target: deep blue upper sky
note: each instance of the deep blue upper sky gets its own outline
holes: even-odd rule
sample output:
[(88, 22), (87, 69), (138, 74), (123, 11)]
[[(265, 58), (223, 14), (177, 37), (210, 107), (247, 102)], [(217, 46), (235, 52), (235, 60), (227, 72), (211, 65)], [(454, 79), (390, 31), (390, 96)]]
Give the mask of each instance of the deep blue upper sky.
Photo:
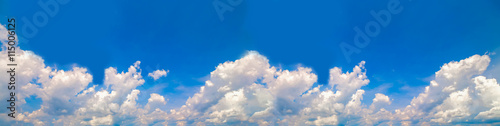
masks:
[[(319, 77), (319, 84), (327, 84), (329, 69), (337, 66), (349, 70), (360, 61), (365, 60), (370, 84), (364, 88), (371, 89), (385, 85), (392, 86), (384, 92), (390, 96), (398, 94), (403, 87), (420, 88), (424, 85), (428, 85), (429, 78), (445, 63), (466, 58), (475, 54), (483, 54), (497, 50), (500, 46), (500, 2), (495, 0), (473, 1), (441, 1), (401, 0), (402, 12), (393, 16), (387, 27), (382, 27), (379, 35), (373, 38), (370, 44), (359, 53), (351, 56), (351, 62), (347, 62), (339, 47), (340, 41), (353, 45), (354, 27), (364, 27), (367, 22), (375, 20), (370, 14), (371, 10), (378, 11), (387, 8), (388, 1), (335, 1), (325, 0), (309, 1), (287, 0), (256, 1), (244, 0), (242, 4), (234, 7), (234, 11), (224, 13), (224, 21), (219, 19), (211, 0), (205, 1), (201, 0), (189, 1), (173, 0), (148, 2), (123, 0), (117, 1), (104, 1), (90, 0), (82, 1), (72, 0), (68, 4), (59, 6), (59, 11), (54, 17), (50, 17), (46, 26), (38, 28), (38, 33), (20, 42), (21, 48), (33, 51), (44, 58), (47, 64), (65, 69), (76, 63), (80, 66), (87, 67), (94, 77), (94, 84), (101, 84), (104, 77), (104, 69), (111, 66), (124, 70), (138, 60), (142, 61), (143, 76), (157, 69), (170, 69), (168, 76), (156, 82), (148, 81), (142, 88), (148, 88), (158, 84), (168, 85), (157, 93), (176, 94), (184, 100), (194, 92), (181, 95), (178, 93), (187, 93), (183, 88), (198, 87), (204, 84), (202, 80), (220, 63), (227, 61), (233, 61), (243, 56), (247, 50), (255, 50), (268, 57), (273, 65), (292, 69), (298, 64), (312, 68)], [(19, 20), (20, 27), (26, 23), (20, 20), (24, 17), (30, 20), (35, 13), (44, 10), (34, 2), (26, 0), (0, 2), (0, 14), (12, 16)], [(7, 17), (1, 16), (1, 21), (4, 25)], [(20, 28), (21, 37), (23, 32)]]

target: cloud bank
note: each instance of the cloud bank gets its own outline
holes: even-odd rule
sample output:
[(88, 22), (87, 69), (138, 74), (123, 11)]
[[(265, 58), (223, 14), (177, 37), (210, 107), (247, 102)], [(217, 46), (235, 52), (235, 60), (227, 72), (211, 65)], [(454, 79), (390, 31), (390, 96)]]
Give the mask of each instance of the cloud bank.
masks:
[[(240, 59), (219, 64), (210, 74), (210, 78), (200, 87), (198, 92), (186, 100), (185, 104), (178, 108), (167, 110), (168, 100), (161, 94), (151, 93), (145, 104), (138, 104), (138, 95), (142, 92), (136, 88), (146, 83), (141, 74), (140, 61), (135, 62), (125, 71), (119, 71), (113, 67), (105, 68), (105, 79), (101, 87), (92, 83), (93, 76), (85, 68), (76, 66), (69, 70), (61, 70), (45, 65), (43, 58), (30, 51), (18, 49), (18, 57), (17, 94), (17, 106), (28, 105), (25, 99), (34, 96), (41, 99), (40, 108), (32, 111), (18, 110), (15, 120), (2, 116), (1, 120), (10, 124), (23, 123), (28, 123), (36, 125), (191, 125), (412, 125), (489, 124), (500, 121), (500, 87), (495, 78), (487, 78), (481, 75), (487, 69), (491, 59), (488, 55), (474, 55), (463, 60), (446, 63), (435, 74), (435, 79), (431, 81), (424, 91), (414, 98), (408, 106), (390, 112), (385, 108), (398, 100), (379, 93), (375, 94), (375, 99), (369, 99), (373, 102), (369, 105), (361, 103), (365, 91), (361, 88), (369, 84), (364, 60), (350, 70), (344, 70), (338, 67), (331, 68), (328, 84), (316, 84), (318, 78), (310, 68), (300, 66), (292, 70), (281, 69), (270, 65), (267, 58), (254, 51), (250, 51)], [(159, 70), (147, 74), (155, 80), (166, 75), (168, 71)], [(2, 49), (0, 56), (0, 64), (7, 64), (6, 50)], [(7, 72), (0, 72), (0, 83), (8, 83)], [(7, 93), (0, 93), (0, 99), (8, 99)], [(1, 114), (6, 115), (7, 109), (1, 109)], [(6, 92), (8, 88), (0, 88), (1, 92)], [(0, 33), (5, 33), (5, 28), (0, 28)]]

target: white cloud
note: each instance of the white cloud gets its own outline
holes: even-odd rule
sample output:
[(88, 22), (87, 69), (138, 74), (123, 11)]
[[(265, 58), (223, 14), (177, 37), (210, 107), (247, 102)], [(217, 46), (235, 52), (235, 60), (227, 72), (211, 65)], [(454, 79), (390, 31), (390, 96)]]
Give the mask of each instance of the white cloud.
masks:
[(152, 77), (155, 81), (156, 80), (160, 78), (161, 77), (166, 77), (168, 72), (170, 72), (168, 70), (166, 71), (162, 69), (163, 70), (158, 70), (151, 72), (153, 73), (148, 73), (148, 76)]
[[(325, 125), (333, 125), (341, 123), (346, 124), (357, 124), (355, 123), (349, 123), (345, 118), (350, 118), (354, 119), (361, 118), (366, 115), (374, 114), (380, 110), (370, 111), (361, 102), (364, 91), (359, 88), (369, 83), (364, 68), (364, 62), (362, 62), (350, 72), (342, 73), (341, 68), (333, 68), (331, 71), (330, 84), (332, 88), (334, 87), (338, 90), (328, 89), (320, 92), (320, 87), (312, 87), (317, 80), (317, 75), (314, 74), (310, 68), (299, 67), (295, 70), (284, 70), (278, 69), (269, 65), (268, 59), (256, 52), (249, 52), (249, 54), (242, 58), (233, 62), (227, 62), (219, 65), (211, 74), (210, 78), (205, 85), (201, 87), (199, 92), (186, 101), (186, 105), (178, 109), (172, 110), (172, 115), (178, 120), (183, 120), (196, 123), (201, 122), (211, 124), (231, 124), (237, 122), (245, 122), (247, 123), (277, 125), (275, 124), (300, 125), (318, 124)], [(383, 94), (379, 94), (377, 103), (389, 102), (385, 104), (390, 104), (389, 98)], [(383, 101), (385, 97), (387, 100)]]
[(112, 115), (107, 115), (109, 116), (99, 117), (95, 117), (94, 115), (90, 121), (84, 121), (81, 123), (79, 124), (86, 125), (112, 125), (113, 122)]
[(370, 107), (370, 109), (375, 110), (377, 110), (385, 106), (387, 106), (391, 104), (391, 101), (389, 97), (385, 95), (380, 93), (376, 93), (375, 96), (376, 97), (372, 100), (373, 102)]
[(105, 70), (105, 76), (104, 85), (108, 87), (111, 87), (112, 91), (111, 93), (117, 93), (115, 94), (119, 96), (117, 97), (122, 97), (131, 91), (136, 87), (141, 85), (145, 82), (141, 75), (141, 71), (139, 67), (140, 63), (140, 61), (138, 61), (128, 68), (128, 72), (124, 72), (118, 73), (116, 68), (111, 67)]
[(151, 110), (155, 108), (161, 108), (161, 107), (166, 105), (167, 102), (164, 97), (158, 94), (154, 93), (153, 93), (151, 94), (150, 95), (150, 99), (149, 97), (148, 102), (146, 106), (145, 107), (146, 110)]
[(483, 121), (491, 121), (500, 120), (500, 87), (496, 80), (497, 79), (486, 79), (486, 77), (480, 76), (473, 79), (475, 84), (476, 84), (475, 89), (477, 91), (477, 95), (481, 97), (478, 99), (482, 104), (485, 108), (489, 108), (489, 110), (478, 113), (476, 117), (473, 118), (476, 119)]
[(335, 89), (337, 89), (336, 95), (338, 95), (338, 99), (337, 100), (341, 102), (344, 102), (353, 94), (359, 89), (363, 86), (367, 85), (369, 82), (368, 78), (367, 80), (366, 72), (364, 67), (365, 61), (361, 61), (357, 66), (354, 67), (352, 72), (350, 72), (342, 73), (342, 69), (336, 67), (332, 69), (330, 69), (330, 75), (329, 84), (331, 87), (335, 87)]
[(430, 120), (434, 122), (445, 123), (450, 123), (454, 121), (458, 121), (463, 120), (470, 116), (471, 114), (468, 107), (472, 104), (472, 99), (469, 95), (469, 88), (464, 89), (464, 90), (451, 93), (447, 99), (443, 101), (443, 103), (435, 108), (437, 111), (434, 115), (434, 119)]

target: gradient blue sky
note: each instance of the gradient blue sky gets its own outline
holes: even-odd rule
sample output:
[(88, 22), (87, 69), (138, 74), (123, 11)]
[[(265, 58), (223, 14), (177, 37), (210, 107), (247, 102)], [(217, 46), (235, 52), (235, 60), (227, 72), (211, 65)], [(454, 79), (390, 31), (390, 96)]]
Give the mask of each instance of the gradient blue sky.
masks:
[[(357, 26), (364, 27), (365, 23), (375, 19), (369, 14), (371, 10), (378, 11), (387, 7), (387, 1), (331, 1), (327, 0), (309, 1), (287, 0), (256, 1), (246, 0), (240, 5), (234, 7), (234, 11), (225, 13), (223, 22), (219, 19), (211, 1), (196, 0), (192, 1), (158, 1), (150, 2), (125, 0), (117, 1), (103, 1), (91, 0), (81, 1), (73, 0), (61, 6), (56, 16), (50, 18), (47, 25), (38, 29), (38, 33), (34, 37), (21, 40), (19, 46), (25, 50), (30, 50), (43, 57), (47, 65), (53, 65), (63, 69), (70, 69), (74, 64), (88, 68), (93, 77), (93, 84), (102, 84), (105, 68), (113, 66), (122, 71), (139, 59), (142, 63), (143, 76), (157, 69), (171, 70), (168, 76), (157, 81), (147, 81), (140, 88), (164, 95), (169, 99), (169, 105), (182, 105), (188, 97), (193, 95), (219, 63), (239, 59), (249, 50), (255, 50), (267, 57), (272, 65), (293, 68), (297, 65), (311, 67), (318, 76), (318, 84), (328, 84), (329, 69), (338, 66), (349, 70), (362, 60), (366, 61), (367, 75), (371, 82), (361, 89), (369, 90), (378, 90), (392, 98), (403, 97), (408, 100), (396, 104), (406, 105), (428, 84), (434, 74), (445, 62), (461, 60), (475, 54), (484, 54), (489, 51), (498, 53), (500, 45), (500, 2), (495, 0), (473, 1), (430, 1), (414, 0), (410, 2), (402, 0), (400, 5), (405, 9), (399, 14), (393, 15), (390, 24), (382, 30), (362, 52), (351, 56), (352, 62), (347, 62), (339, 47), (340, 42), (353, 43), (354, 32), (353, 28)], [(6, 15), (20, 19), (24, 17), (31, 19), (33, 14), (42, 10), (36, 3), (26, 0), (8, 1), (2, 0), (0, 6), (1, 23), (6, 24)], [(498, 55), (492, 55), (492, 64), (499, 64)], [(374, 95), (365, 95), (366, 99), (372, 99)], [(413, 94), (407, 91), (415, 90)]]

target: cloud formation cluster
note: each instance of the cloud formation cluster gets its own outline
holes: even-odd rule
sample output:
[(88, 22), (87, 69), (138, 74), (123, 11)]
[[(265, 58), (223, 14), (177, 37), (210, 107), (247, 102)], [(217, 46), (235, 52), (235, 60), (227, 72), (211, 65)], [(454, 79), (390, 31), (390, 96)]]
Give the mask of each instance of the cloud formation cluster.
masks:
[[(38, 125), (49, 125), (53, 124), (60, 125), (101, 125), (124, 124), (149, 124), (158, 120), (165, 120), (166, 114), (163, 110), (157, 109), (166, 105), (167, 100), (161, 95), (152, 93), (145, 106), (141, 106), (137, 104), (138, 96), (140, 92), (136, 87), (144, 84), (141, 74), (139, 61), (130, 66), (127, 72), (117, 72), (116, 68), (111, 67), (105, 70), (104, 88), (97, 90), (95, 85), (90, 85), (92, 81), (92, 75), (87, 73), (87, 69), (79, 67), (74, 67), (70, 70), (59, 70), (44, 65), (42, 59), (31, 52), (19, 50), (18, 63), (17, 86), (17, 99), (19, 99), (17, 106), (26, 105), (25, 97), (35, 96), (42, 100), (40, 109), (29, 112), (24, 112), (16, 114), (15, 120)], [(0, 63), (7, 63), (5, 55), (1, 55)], [(7, 79), (5, 73), (1, 73), (2, 76), (1, 80), (4, 84)], [(7, 99), (6, 93), (2, 93), (0, 97)], [(0, 90), (7, 90), (5, 87)]]
[(391, 101), (388, 96), (381, 94), (377, 94), (369, 108), (361, 102), (364, 92), (361, 88), (369, 83), (364, 66), (365, 62), (361, 62), (350, 72), (343, 73), (341, 69), (336, 67), (330, 70), (330, 79), (326, 88), (321, 88), (321, 85), (313, 87), (317, 80), (317, 75), (314, 74), (310, 68), (298, 67), (294, 70), (283, 70), (269, 65), (268, 59), (256, 52), (249, 52), (246, 56), (233, 62), (226, 62), (218, 66), (215, 71), (211, 72), (210, 80), (206, 81), (204, 86), (201, 87), (200, 91), (186, 101), (186, 104), (179, 109), (172, 110), (172, 114), (175, 120), (190, 122), (193, 124), (238, 124), (243, 123), (248, 124), (271, 125), (326, 125), (349, 124), (377, 124), (391, 120), (391, 116), (384, 116), (392, 113), (382, 108), (386, 105), (390, 105)]
[[(255, 51), (251, 51), (240, 59), (219, 64), (199, 91), (189, 98), (181, 107), (169, 110), (164, 109), (168, 101), (164, 96), (154, 93), (148, 94), (149, 98), (145, 104), (138, 104), (138, 95), (142, 92), (136, 88), (146, 83), (141, 74), (140, 61), (135, 62), (125, 71), (118, 71), (115, 67), (110, 67), (105, 70), (105, 80), (101, 87), (92, 83), (93, 76), (88, 73), (86, 68), (74, 66), (71, 70), (61, 70), (45, 65), (43, 59), (32, 52), (18, 49), (18, 62), (17, 97), (17, 106), (27, 105), (25, 99), (34, 96), (42, 100), (39, 109), (31, 111), (18, 110), (15, 120), (3, 117), (0, 119), (11, 124), (20, 123), (30, 123), (36, 125), (146, 125), (235, 125), (246, 124), (269, 125), (422, 125), (445, 124), (479, 124), (496, 122), (500, 121), (500, 87), (495, 78), (487, 78), (480, 75), (487, 69), (491, 58), (487, 55), (475, 55), (460, 61), (455, 61), (444, 64), (424, 91), (414, 98), (408, 106), (394, 111), (389, 111), (384, 108), (399, 100), (380, 93), (375, 94), (374, 99), (364, 99), (373, 101), (368, 105), (362, 102), (365, 91), (361, 88), (369, 84), (364, 61), (355, 66), (352, 70), (344, 70), (337, 67), (331, 68), (328, 84), (317, 84), (317, 75), (313, 73), (311, 68), (301, 67), (291, 70), (281, 69), (270, 65), (268, 59)], [(155, 80), (166, 75), (168, 71), (158, 70), (147, 74)], [(0, 64), (7, 64), (6, 52), (3, 48), (0, 55)], [(7, 83), (7, 73), (0, 71), (0, 83)], [(8, 99), (6, 93), (0, 93), (0, 99)], [(6, 115), (7, 111), (2, 109), (0, 113)], [(0, 88), (2, 92), (7, 92), (7, 88)], [(6, 32), (0, 26), (0, 33)]]

